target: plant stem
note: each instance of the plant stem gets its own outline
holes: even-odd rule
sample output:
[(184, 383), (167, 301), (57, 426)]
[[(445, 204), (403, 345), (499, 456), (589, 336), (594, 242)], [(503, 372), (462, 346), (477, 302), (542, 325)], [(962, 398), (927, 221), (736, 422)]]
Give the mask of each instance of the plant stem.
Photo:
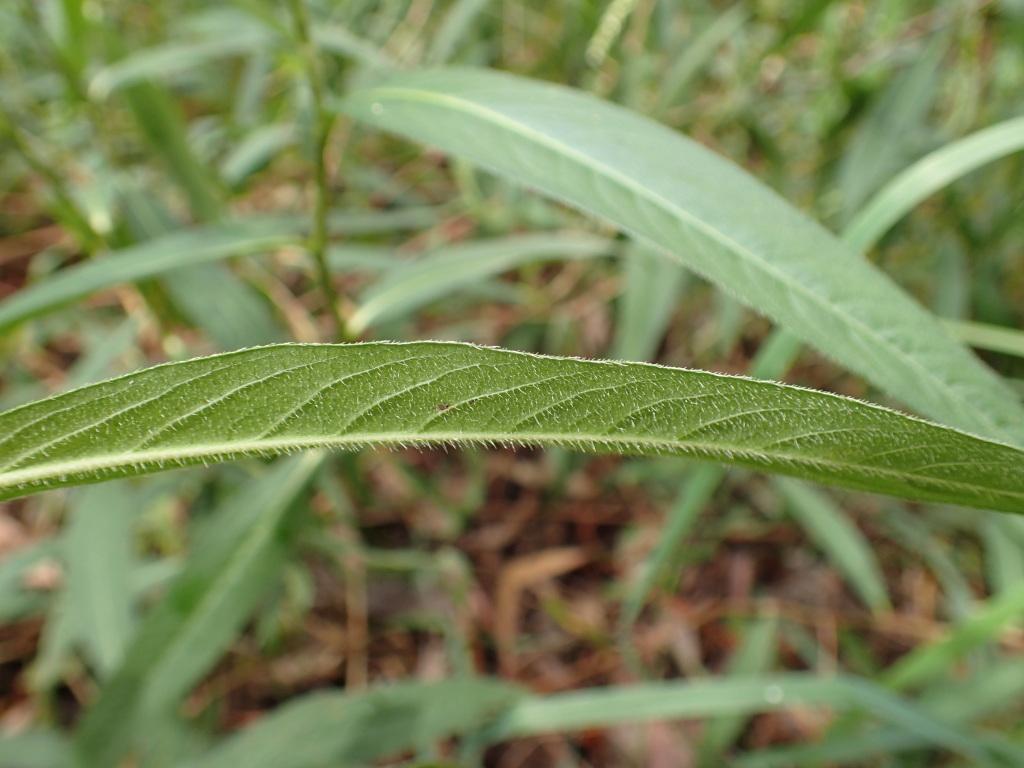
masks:
[(304, 0), (290, 0), (296, 35), (301, 48), (315, 113), (314, 160), (315, 168), (313, 221), (307, 245), (316, 262), (320, 287), (335, 325), (335, 336), (342, 341), (349, 341), (346, 324), (341, 316), (339, 306), (339, 296), (332, 282), (330, 270), (327, 260), (327, 215), (330, 191), (326, 156), (327, 148), (334, 125), (334, 116), (324, 108), (324, 79), (319, 57), (311, 36), (309, 19)]

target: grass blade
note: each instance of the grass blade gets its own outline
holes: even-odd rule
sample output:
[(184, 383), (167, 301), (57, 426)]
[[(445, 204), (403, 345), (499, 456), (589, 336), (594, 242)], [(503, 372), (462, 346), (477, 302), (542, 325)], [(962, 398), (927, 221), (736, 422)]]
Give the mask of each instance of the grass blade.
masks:
[(679, 571), (681, 557), (680, 553), (681, 545), (697, 521), (698, 516), (711, 500), (725, 476), (724, 468), (714, 465), (703, 465), (693, 470), (682, 485), (678, 496), (666, 514), (667, 522), (654, 550), (649, 557), (640, 578), (630, 585), (623, 601), (620, 622), (623, 627), (631, 628), (636, 622), (653, 587), (664, 575), (671, 564)]
[[(806, 765), (864, 765), (880, 757), (890, 759), (899, 752), (928, 749), (929, 743), (919, 735), (898, 727), (883, 726), (866, 729), (852, 729), (827, 735), (817, 743), (778, 747), (739, 756), (730, 765), (736, 768), (787, 768)], [(1002, 708), (1015, 706), (1021, 699), (1021, 693), (1024, 688), (1024, 666), (1017, 660), (995, 664), (966, 679), (949, 679), (949, 668), (937, 670), (937, 677), (943, 680), (942, 690), (921, 697), (918, 704), (930, 714), (942, 720), (954, 723), (955, 727), (968, 728), (968, 724)], [(1012, 738), (979, 728), (973, 731), (990, 752), (1005, 757), (1004, 765), (1024, 765), (1024, 751)]]
[(59, 554), (61, 541), (53, 539), (49, 539), (12, 553), (6, 553), (0, 561), (0, 624), (11, 624), (27, 616), (43, 612), (52, 605), (53, 594), (48, 590), (31, 590), (26, 588), (26, 576), (33, 567), (51, 560)]
[(425, 63), (435, 65), (448, 61), (469, 36), (473, 23), (490, 4), (491, 0), (456, 0), (445, 13), (431, 41), (425, 57)]
[(193, 325), (204, 330), (221, 350), (237, 349), (281, 341), (283, 335), (270, 306), (248, 283), (221, 264), (205, 264), (174, 271), (163, 276), (163, 284), (175, 304)]
[(225, 211), (225, 191), (221, 186), (220, 181), (205, 162), (197, 155), (188, 135), (188, 126), (180, 105), (167, 90), (145, 80), (121, 88), (120, 93), (133, 115), (140, 131), (154, 154), (162, 159), (171, 177), (176, 181), (188, 198), (195, 218), (202, 222), (213, 222), (222, 218)]
[(0, 500), (41, 490), (250, 455), (266, 455), (314, 447), (355, 448), (367, 445), (478, 443), (562, 445), (583, 450), (681, 456), (724, 463), (892, 495), (1019, 512), (1024, 511), (1024, 451), (847, 398), (773, 383), (651, 365), (548, 357), (457, 343), (418, 342), (338, 345), (277, 345), (164, 365), (32, 403), (0, 415)]
[(665, 127), (616, 106), (572, 90), (492, 72), (453, 68), (396, 74), (346, 96), (338, 107), (349, 115), (440, 148), (535, 187), (655, 243), (786, 327), (791, 332), (931, 418), (998, 439), (1024, 443), (1024, 412), (1006, 385), (936, 324), (934, 318), (864, 259), (737, 167)]

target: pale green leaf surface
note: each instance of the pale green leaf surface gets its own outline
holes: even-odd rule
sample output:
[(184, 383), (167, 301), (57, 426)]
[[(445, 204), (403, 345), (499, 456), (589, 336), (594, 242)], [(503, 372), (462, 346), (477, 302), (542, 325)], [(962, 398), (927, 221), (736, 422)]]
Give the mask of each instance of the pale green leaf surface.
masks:
[(462, 443), (560, 445), (594, 451), (674, 455), (726, 463), (887, 494), (1019, 512), (1024, 510), (1024, 451), (839, 396), (772, 383), (644, 364), (556, 358), (448, 342), (378, 343), (344, 345), (279, 345), (168, 364), (22, 406), (0, 416), (0, 500), (45, 489), (251, 455), (266, 455), (313, 447)]
[(166, 235), (60, 271), (47, 279), (23, 289), (0, 303), (0, 332), (32, 317), (114, 285), (141, 280), (175, 269), (236, 256), (269, 250), (298, 242), (297, 231), (282, 226), (282, 222), (273, 220), (261, 222), (240, 222), (205, 226)]
[(56, 729), (38, 727), (21, 733), (0, 736), (0, 764), (6, 768), (64, 768), (69, 764), (70, 752), (67, 741), (63, 735)]
[(939, 327), (934, 318), (868, 262), (849, 251), (837, 239), (731, 163), (665, 127), (619, 107), (563, 87), (525, 80), (501, 73), (453, 68), (395, 74), (345, 97), (338, 105), (347, 114), (444, 150), (510, 176), (652, 241), (732, 292), (800, 337), (925, 415), (980, 434), (1024, 443), (1024, 412), (1003, 382)]

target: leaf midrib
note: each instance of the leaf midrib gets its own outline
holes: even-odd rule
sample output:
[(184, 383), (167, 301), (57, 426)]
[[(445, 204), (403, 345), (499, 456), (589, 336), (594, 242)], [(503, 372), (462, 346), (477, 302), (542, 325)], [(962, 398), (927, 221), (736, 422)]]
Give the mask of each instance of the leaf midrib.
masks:
[[(488, 120), (513, 133), (517, 133), (553, 150), (570, 156), (595, 173), (601, 173), (616, 180), (653, 205), (676, 215), (713, 240), (732, 248), (749, 262), (759, 265), (779, 283), (790, 288), (804, 300), (823, 309), (826, 315), (841, 317), (858, 328), (876, 344), (890, 350), (929, 380), (954, 401), (963, 402), (963, 398), (942, 379), (933, 376), (930, 369), (852, 314), (838, 315), (831, 304), (797, 281), (793, 281), (785, 272), (780, 272), (771, 262), (760, 259), (750, 250), (715, 228), (709, 226), (667, 198), (639, 184), (617, 170), (586, 155), (544, 133), (508, 118), (500, 112), (453, 95), (393, 86), (381, 86), (361, 92), (372, 100), (372, 93), (391, 94), (410, 100), (451, 106)], [(1017, 442), (984, 412), (973, 409), (976, 416), (989, 427), (985, 432), (987, 436)], [(942, 413), (933, 415), (953, 422), (960, 420), (948, 419), (955, 414)], [(590, 211), (603, 218), (602, 214)]]
[(184, 467), (218, 457), (276, 455), (296, 450), (319, 448), (399, 447), (454, 444), (590, 445), (636, 451), (645, 447), (692, 451), (695, 458), (711, 461), (728, 461), (736, 457), (785, 463), (795, 466), (818, 467), (846, 473), (853, 470), (898, 481), (905, 481), (910, 478), (927, 483), (936, 489), (977, 491), (984, 495), (1017, 498), (1024, 502), (1024, 489), (1017, 492), (1001, 488), (997, 493), (989, 486), (963, 481), (955, 482), (888, 468), (785, 453), (758, 452), (747, 447), (714, 443), (635, 437), (612, 438), (606, 435), (547, 433), (538, 432), (512, 435), (461, 432), (420, 434), (405, 432), (384, 432), (329, 438), (313, 436), (282, 439), (192, 445), (174, 450), (110, 454), (79, 460), (59, 462), (0, 474), (0, 491), (44, 483), (48, 478), (98, 472), (113, 475), (126, 468), (170, 465)]

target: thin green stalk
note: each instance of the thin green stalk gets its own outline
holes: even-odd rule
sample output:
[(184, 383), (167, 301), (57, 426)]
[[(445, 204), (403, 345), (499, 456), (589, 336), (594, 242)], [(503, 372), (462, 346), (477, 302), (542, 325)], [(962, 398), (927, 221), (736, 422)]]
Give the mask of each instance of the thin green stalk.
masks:
[(327, 148), (334, 125), (335, 116), (325, 109), (323, 72), (319, 56), (311, 36), (308, 13), (303, 0), (290, 0), (290, 6), (312, 96), (316, 122), (314, 148), (315, 177), (314, 182), (314, 206), (312, 226), (307, 245), (317, 264), (318, 280), (335, 326), (336, 337), (341, 341), (351, 341), (339, 309), (339, 296), (332, 283), (330, 270), (327, 260), (327, 218), (330, 190), (326, 158)]

